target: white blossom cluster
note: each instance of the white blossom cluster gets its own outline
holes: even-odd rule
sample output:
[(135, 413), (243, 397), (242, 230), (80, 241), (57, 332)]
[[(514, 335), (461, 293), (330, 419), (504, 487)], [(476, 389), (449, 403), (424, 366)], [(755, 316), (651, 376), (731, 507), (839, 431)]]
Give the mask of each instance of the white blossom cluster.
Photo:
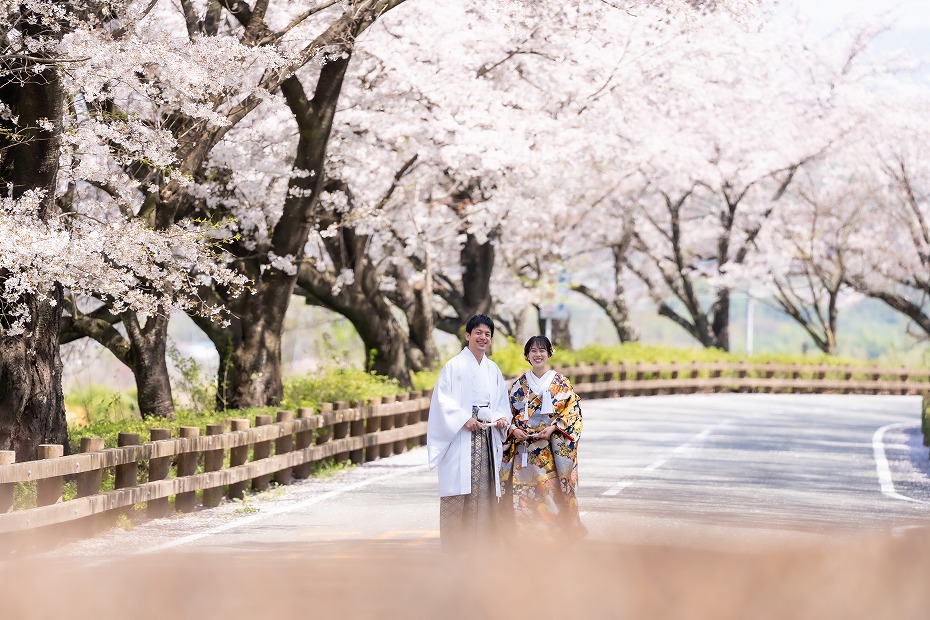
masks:
[(244, 284), (243, 279), (217, 263), (202, 232), (178, 227), (156, 232), (131, 219), (110, 217), (105, 223), (87, 214), (67, 214), (45, 221), (37, 216), (42, 194), (32, 191), (19, 199), (0, 198), (0, 269), (9, 275), (3, 279), (4, 323), (9, 326), (3, 335), (12, 336), (22, 333), (30, 318), (27, 307), (22, 302), (26, 296), (46, 299), (55, 285), (62, 285), (70, 294), (104, 296), (116, 313), (130, 310), (147, 315), (167, 312), (176, 307), (222, 320), (222, 308), (202, 303), (197, 296), (198, 286), (211, 280), (240, 289)]

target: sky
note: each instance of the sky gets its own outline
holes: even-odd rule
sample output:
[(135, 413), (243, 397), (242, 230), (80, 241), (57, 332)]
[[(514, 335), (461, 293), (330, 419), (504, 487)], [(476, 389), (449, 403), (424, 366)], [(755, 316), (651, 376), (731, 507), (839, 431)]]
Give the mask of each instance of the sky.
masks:
[(904, 48), (908, 49), (917, 56), (930, 56), (930, 0), (782, 0), (780, 11), (791, 12), (798, 8), (803, 15), (808, 16), (814, 26), (827, 32), (840, 25), (851, 16), (871, 16), (887, 14), (897, 19), (894, 28), (880, 38), (881, 46), (887, 49)]

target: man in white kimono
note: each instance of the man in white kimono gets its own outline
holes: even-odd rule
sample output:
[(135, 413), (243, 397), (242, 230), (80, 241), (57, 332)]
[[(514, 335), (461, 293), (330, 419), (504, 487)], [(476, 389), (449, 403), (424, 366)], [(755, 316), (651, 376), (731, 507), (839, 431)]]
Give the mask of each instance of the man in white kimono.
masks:
[(433, 391), (428, 420), (427, 443), (430, 468), (438, 468), (439, 481), (441, 542), (444, 549), (459, 549), (478, 540), (493, 538), (498, 518), (498, 499), (501, 495), (500, 474), (503, 442), (512, 417), (507, 390), (500, 368), (485, 355), (494, 333), (494, 322), (485, 315), (477, 314), (466, 323), (466, 347), (443, 367)]

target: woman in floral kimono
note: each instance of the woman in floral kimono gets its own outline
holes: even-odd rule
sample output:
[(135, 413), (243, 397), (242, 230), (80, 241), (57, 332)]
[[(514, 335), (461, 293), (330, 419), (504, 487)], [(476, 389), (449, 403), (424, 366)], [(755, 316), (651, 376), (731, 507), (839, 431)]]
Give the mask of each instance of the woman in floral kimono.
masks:
[(569, 538), (582, 538), (587, 532), (580, 520), (576, 499), (577, 473), (577, 447), (582, 429), (582, 417), (579, 399), (565, 375), (547, 368), (552, 352), (551, 342), (544, 336), (534, 336), (528, 340), (524, 348), (525, 357), (532, 367), (515, 381), (510, 390), (510, 400), (513, 418), (504, 452), (501, 476), (505, 518), (511, 516), (519, 534), (544, 532), (552, 535)]

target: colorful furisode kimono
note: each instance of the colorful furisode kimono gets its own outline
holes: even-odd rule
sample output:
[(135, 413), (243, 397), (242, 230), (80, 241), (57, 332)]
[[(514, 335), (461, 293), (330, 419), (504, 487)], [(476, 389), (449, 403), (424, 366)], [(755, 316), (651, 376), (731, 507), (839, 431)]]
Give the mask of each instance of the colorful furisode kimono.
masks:
[(554, 423), (558, 428), (547, 439), (516, 441), (510, 436), (505, 446), (501, 475), (506, 513), (512, 505), (512, 517), (518, 533), (544, 530), (552, 534), (562, 534), (572, 537), (582, 537), (587, 531), (581, 523), (576, 499), (577, 473), (577, 447), (583, 425), (579, 398), (575, 393), (568, 379), (556, 371), (549, 371), (540, 379), (528, 372), (515, 381), (509, 393), (513, 417), (513, 428), (518, 428), (530, 434), (543, 430)]

